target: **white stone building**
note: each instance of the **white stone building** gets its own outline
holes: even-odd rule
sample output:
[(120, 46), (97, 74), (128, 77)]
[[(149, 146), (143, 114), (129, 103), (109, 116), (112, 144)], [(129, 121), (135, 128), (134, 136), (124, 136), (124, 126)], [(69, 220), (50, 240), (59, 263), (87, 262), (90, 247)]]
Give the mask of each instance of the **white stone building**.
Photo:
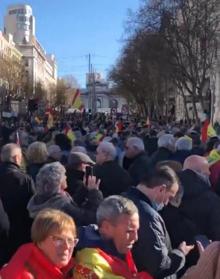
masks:
[[(127, 113), (124, 108), (127, 108), (127, 101), (121, 96), (114, 94), (114, 93), (108, 82), (104, 79), (100, 73), (94, 73), (94, 77), (93, 74), (87, 74), (86, 87), (85, 89), (79, 90), (81, 91), (81, 95), (82, 101), (86, 109), (86, 110), (91, 109), (91, 110), (95, 109), (95, 111), (100, 112), (108, 112), (108, 113), (112, 112), (116, 113), (116, 112), (120, 113), (122, 112)], [(93, 103), (95, 107), (94, 109), (92, 103)]]
[[(57, 80), (57, 66), (54, 55), (48, 55), (41, 45), (37, 39), (35, 35), (35, 18), (33, 15), (31, 6), (27, 5), (12, 5), (8, 7), (7, 13), (4, 19), (4, 33), (12, 35), (17, 48), (22, 54), (26, 69), (27, 74), (31, 85), (33, 89), (33, 94), (35, 93), (35, 89), (38, 83), (42, 83), (41, 84), (45, 90), (50, 91), (56, 86)], [(47, 96), (47, 99), (50, 100), (51, 96)]]

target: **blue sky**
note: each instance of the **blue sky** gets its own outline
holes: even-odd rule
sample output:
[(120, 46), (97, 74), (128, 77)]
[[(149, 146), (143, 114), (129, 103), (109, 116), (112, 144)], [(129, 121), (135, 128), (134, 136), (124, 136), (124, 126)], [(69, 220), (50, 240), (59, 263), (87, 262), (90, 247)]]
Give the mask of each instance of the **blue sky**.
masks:
[[(88, 54), (91, 53), (91, 59), (95, 69), (105, 75), (110, 67), (112, 66), (119, 55), (122, 44), (122, 37), (124, 30), (124, 24), (127, 18), (128, 9), (135, 11), (139, 8), (140, 0), (28, 0), (24, 3), (32, 5), (33, 13), (36, 19), (36, 34), (38, 39), (47, 52), (55, 54), (57, 59), (59, 76), (73, 74), (82, 87), (85, 83), (85, 74), (88, 68)], [(8, 5), (22, 3), (12, 0), (0, 0), (0, 29), (3, 30), (3, 18)]]

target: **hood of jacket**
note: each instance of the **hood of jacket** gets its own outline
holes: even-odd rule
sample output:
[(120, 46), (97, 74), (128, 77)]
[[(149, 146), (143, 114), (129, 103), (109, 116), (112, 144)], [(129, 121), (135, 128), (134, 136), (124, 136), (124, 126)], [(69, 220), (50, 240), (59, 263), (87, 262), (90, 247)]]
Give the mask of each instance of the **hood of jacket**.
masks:
[(38, 212), (46, 208), (62, 209), (65, 205), (72, 202), (72, 199), (68, 193), (64, 192), (60, 193), (56, 193), (52, 195), (44, 195), (36, 194), (32, 197), (28, 203), (27, 208), (29, 212), (30, 217), (33, 218), (37, 215)]

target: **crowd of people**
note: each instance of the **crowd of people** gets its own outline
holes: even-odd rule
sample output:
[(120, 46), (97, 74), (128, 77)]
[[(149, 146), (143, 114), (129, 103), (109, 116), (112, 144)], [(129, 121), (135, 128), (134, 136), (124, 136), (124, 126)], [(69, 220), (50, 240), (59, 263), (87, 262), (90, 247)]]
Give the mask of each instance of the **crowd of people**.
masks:
[(220, 139), (217, 134), (207, 138), (206, 142), (201, 142), (201, 126), (182, 123), (165, 124), (160, 121), (150, 124), (135, 117), (127, 119), (115, 118), (110, 115), (98, 114), (94, 116), (87, 114), (75, 114), (64, 118), (55, 118), (52, 126), (48, 128), (46, 121), (31, 117), (29, 121), (23, 119), (17, 122), (1, 122), (0, 128), (1, 148), (0, 179), (0, 279), (28, 279), (95, 278), (114, 279), (118, 278), (135, 279), (220, 279)]

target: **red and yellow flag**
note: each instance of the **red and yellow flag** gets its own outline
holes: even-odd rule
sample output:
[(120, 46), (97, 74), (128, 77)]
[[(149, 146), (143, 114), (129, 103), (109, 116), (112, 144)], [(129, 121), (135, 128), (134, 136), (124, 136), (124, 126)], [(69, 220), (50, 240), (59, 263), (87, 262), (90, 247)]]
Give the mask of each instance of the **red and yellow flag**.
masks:
[(213, 137), (217, 135), (215, 130), (212, 125), (207, 118), (204, 122), (204, 123), (201, 130), (201, 139), (203, 143), (207, 143), (205, 142), (209, 139), (207, 138)]
[(80, 92), (80, 91), (78, 88), (74, 94), (72, 104), (72, 108), (77, 109), (81, 111), (84, 107), (84, 105), (81, 99)]

